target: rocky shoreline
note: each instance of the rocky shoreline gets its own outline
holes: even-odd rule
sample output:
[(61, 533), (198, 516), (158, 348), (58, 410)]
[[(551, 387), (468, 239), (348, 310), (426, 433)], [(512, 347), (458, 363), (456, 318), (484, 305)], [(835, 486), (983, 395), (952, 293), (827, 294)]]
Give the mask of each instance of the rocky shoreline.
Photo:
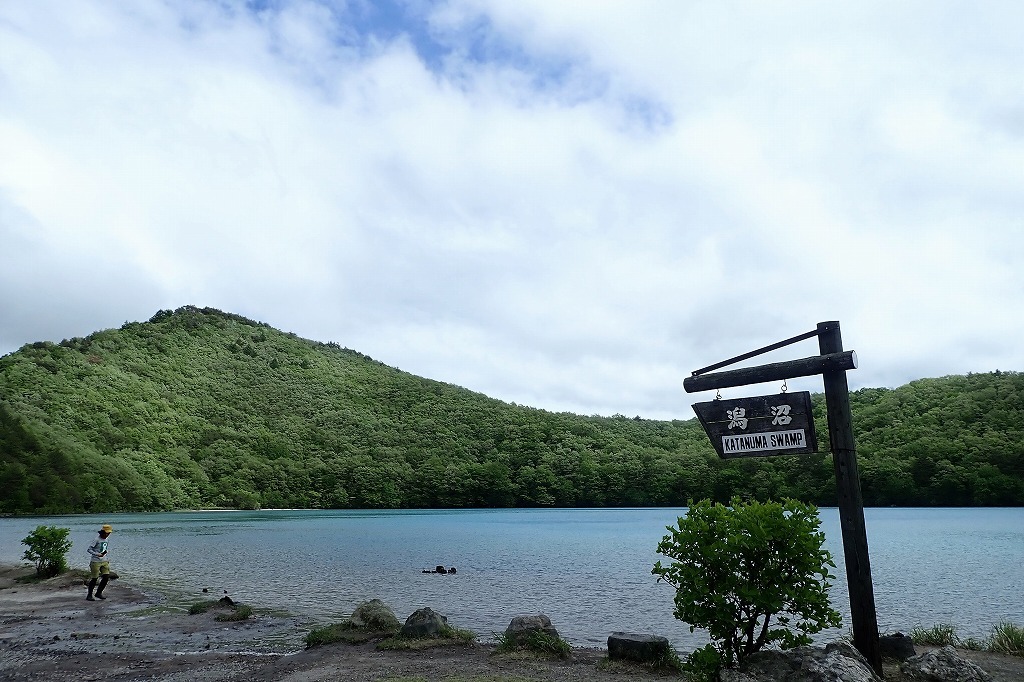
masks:
[[(490, 644), (456, 645), (415, 650), (378, 650), (374, 644), (337, 644), (305, 649), (302, 641), (315, 624), (297, 615), (259, 613), (238, 623), (217, 621), (214, 612), (191, 615), (179, 608), (169, 607), (160, 595), (148, 593), (121, 580), (107, 587), (108, 600), (87, 602), (81, 578), (66, 575), (38, 583), (21, 583), (14, 580), (33, 571), (25, 565), (0, 566), (0, 680), (42, 680), (88, 682), (103, 680), (152, 680), (194, 682), (312, 682), (343, 679), (355, 682), (429, 682), (456, 679), (462, 682), (578, 682), (583, 680), (633, 682), (666, 677), (641, 666), (607, 661), (605, 649), (574, 649), (567, 660), (539, 658), (528, 654), (498, 654)], [(976, 652), (963, 652), (1000, 682), (1024, 681), (1024, 659)]]
[(243, 681), (247, 682), (345, 680), (356, 682), (446, 680), (457, 674), (462, 680), (488, 682), (535, 680), (574, 682), (584, 680), (614, 680), (628, 682), (651, 679), (657, 676), (639, 666), (625, 664), (601, 665), (606, 653), (603, 649), (574, 649), (569, 660), (549, 660), (524, 654), (497, 654), (492, 644), (455, 645), (417, 650), (378, 651), (374, 643), (328, 645), (305, 650), (304, 637), (316, 624), (296, 615), (260, 613), (239, 622), (219, 622), (214, 611), (192, 615), (179, 608), (169, 607), (160, 595), (148, 593), (120, 579), (107, 587), (107, 600), (88, 602), (81, 578), (67, 575), (36, 583), (20, 583), (14, 579), (32, 573), (30, 566), (0, 566), (0, 680), (42, 680), (86, 682), (97, 680), (179, 680), (183, 682)]

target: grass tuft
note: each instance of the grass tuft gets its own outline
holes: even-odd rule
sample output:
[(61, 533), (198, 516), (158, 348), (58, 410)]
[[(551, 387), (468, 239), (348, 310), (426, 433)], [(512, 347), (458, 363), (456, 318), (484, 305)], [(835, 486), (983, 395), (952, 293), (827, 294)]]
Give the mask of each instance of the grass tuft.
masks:
[(986, 640), (970, 637), (963, 639), (958, 636), (953, 625), (949, 624), (941, 624), (928, 628), (915, 628), (909, 633), (915, 644), (939, 646), (952, 646), (970, 650), (991, 652), (1024, 657), (1024, 627), (1008, 622), (1003, 622), (993, 627), (991, 634)]
[(955, 631), (955, 627), (947, 623), (942, 623), (929, 628), (923, 628), (917, 627), (911, 630), (910, 637), (914, 643), (919, 644), (938, 646), (960, 646), (961, 642)]
[(437, 636), (429, 637), (411, 637), (398, 635), (384, 639), (377, 644), (377, 650), (420, 650), (442, 646), (473, 646), (477, 637), (472, 631), (454, 628), (449, 626), (440, 630)]
[(516, 637), (510, 636), (506, 633), (493, 633), (497, 643), (496, 651), (503, 653), (522, 651), (527, 651), (549, 657), (554, 657), (565, 659), (571, 657), (571, 645), (565, 640), (558, 636), (552, 635), (539, 630), (522, 633)]
[(990, 650), (999, 653), (1017, 656), (1024, 656), (1024, 627), (1018, 626), (1009, 622), (1002, 622), (994, 627), (992, 633), (990, 640)]
[(207, 600), (192, 604), (187, 612), (191, 615), (197, 615), (205, 613), (212, 609), (222, 609), (226, 611), (225, 613), (220, 613), (215, 616), (215, 620), (222, 622), (235, 622), (249, 619), (253, 614), (252, 607), (244, 604), (236, 603), (228, 603), (218, 600)]
[(399, 628), (394, 628), (385, 630), (360, 628), (347, 621), (328, 625), (324, 627), (313, 630), (304, 637), (307, 648), (340, 642), (348, 644), (360, 644), (376, 639), (382, 639), (393, 638), (398, 634)]
[(643, 662), (638, 662), (623, 660), (613, 660), (607, 656), (600, 659), (596, 665), (597, 670), (612, 673), (626, 673), (639, 667), (656, 674), (672, 674), (682, 672), (684, 665), (675, 650), (671, 649), (658, 660)]

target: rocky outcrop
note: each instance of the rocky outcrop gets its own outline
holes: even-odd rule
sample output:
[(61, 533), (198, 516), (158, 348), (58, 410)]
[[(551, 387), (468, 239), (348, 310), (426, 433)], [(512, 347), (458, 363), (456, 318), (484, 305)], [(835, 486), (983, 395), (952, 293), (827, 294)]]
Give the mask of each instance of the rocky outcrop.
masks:
[(926, 652), (908, 659), (901, 664), (900, 670), (907, 679), (916, 682), (990, 682), (991, 676), (975, 664), (961, 657), (952, 646), (946, 646), (939, 649)]
[(757, 652), (747, 657), (741, 667), (722, 670), (720, 674), (720, 682), (882, 682), (881, 678), (874, 672), (863, 655), (847, 642), (834, 642), (823, 648), (806, 646), (784, 651), (768, 650)]
[(408, 617), (400, 632), (400, 636), (411, 637), (435, 637), (448, 628), (447, 618), (428, 607), (424, 607), (416, 611)]
[(607, 639), (608, 657), (612, 660), (626, 660), (644, 663), (658, 663), (668, 659), (670, 650), (669, 642), (667, 638), (655, 635), (614, 632)]
[(514, 617), (506, 629), (505, 634), (512, 644), (519, 645), (526, 644), (531, 634), (539, 632), (558, 639), (559, 634), (552, 624), (548, 616), (541, 614), (536, 615), (522, 615)]

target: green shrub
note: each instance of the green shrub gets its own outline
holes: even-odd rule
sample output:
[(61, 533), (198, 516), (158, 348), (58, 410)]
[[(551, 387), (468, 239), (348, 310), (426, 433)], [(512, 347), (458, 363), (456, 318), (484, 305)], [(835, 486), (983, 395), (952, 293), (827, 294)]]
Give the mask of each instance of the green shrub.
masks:
[(793, 500), (761, 503), (734, 498), (729, 507), (706, 500), (691, 504), (685, 518), (678, 518), (678, 528), (671, 527), (657, 548), (659, 553), (675, 560), (666, 567), (659, 560), (651, 571), (676, 588), (674, 616), (690, 625), (690, 629), (706, 628), (713, 644), (690, 654), (689, 666), (703, 670), (736, 663), (755, 651), (776, 644), (784, 649), (812, 643), (809, 634), (840, 625), (840, 614), (831, 607), (828, 594), (829, 580), (834, 578), (827, 568), (835, 566), (830, 553), (823, 546), (825, 535), (818, 530), (820, 523), (816, 507)]
[(722, 665), (722, 656), (714, 644), (708, 644), (703, 647), (691, 652), (682, 666), (682, 670), (686, 673), (690, 682), (696, 682), (703, 681), (710, 682), (718, 679), (718, 673)]
[(990, 640), (990, 650), (1000, 653), (1018, 656), (1024, 656), (1024, 628), (1009, 622), (1004, 622), (994, 626)]
[(53, 526), (39, 526), (21, 542), (29, 547), (24, 553), (23, 558), (35, 563), (37, 577), (53, 577), (67, 570), (66, 554), (71, 548), (72, 544), (68, 537), (70, 529)]

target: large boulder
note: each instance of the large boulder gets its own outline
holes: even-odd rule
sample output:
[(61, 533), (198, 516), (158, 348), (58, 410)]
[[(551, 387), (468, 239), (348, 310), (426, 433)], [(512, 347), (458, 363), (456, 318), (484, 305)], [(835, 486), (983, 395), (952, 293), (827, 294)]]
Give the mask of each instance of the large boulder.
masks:
[(928, 651), (908, 659), (901, 664), (900, 670), (907, 679), (917, 682), (990, 682), (991, 676), (975, 664), (961, 657), (952, 646), (945, 646), (940, 649)]
[(505, 631), (505, 635), (514, 645), (525, 645), (532, 633), (540, 632), (557, 639), (559, 634), (552, 624), (548, 616), (541, 614), (536, 615), (522, 615), (514, 617)]
[(416, 611), (408, 617), (400, 632), (403, 637), (435, 637), (448, 628), (447, 618), (428, 607), (424, 607)]
[(401, 623), (390, 607), (386, 605), (377, 598), (358, 605), (349, 618), (349, 623), (354, 627), (365, 630), (396, 631), (401, 627)]
[(730, 668), (720, 671), (720, 682), (882, 682), (881, 678), (874, 672), (863, 655), (847, 642), (834, 642), (823, 648), (807, 646), (784, 651), (766, 650), (749, 655), (740, 668)]
[(614, 632), (607, 639), (608, 657), (612, 660), (627, 660), (644, 663), (655, 663), (666, 660), (669, 656), (670, 648), (668, 639), (658, 635)]

